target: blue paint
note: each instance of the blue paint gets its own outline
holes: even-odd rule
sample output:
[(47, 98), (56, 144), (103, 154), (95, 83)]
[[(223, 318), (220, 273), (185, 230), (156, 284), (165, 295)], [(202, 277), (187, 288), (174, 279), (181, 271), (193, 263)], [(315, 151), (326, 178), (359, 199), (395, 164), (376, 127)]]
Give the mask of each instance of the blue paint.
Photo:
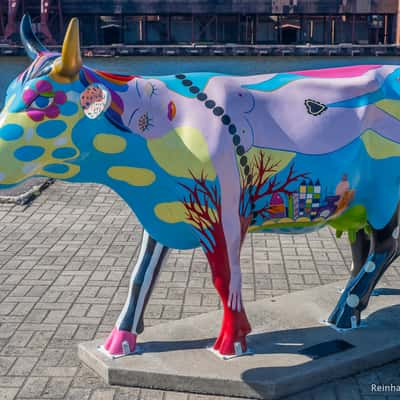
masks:
[(7, 141), (17, 140), (18, 139), (23, 135), (24, 131), (24, 130), (20, 125), (14, 124), (8, 124), (1, 128), (0, 133), (0, 138)]
[(55, 138), (66, 130), (67, 126), (65, 122), (61, 120), (49, 120), (39, 124), (37, 128), (37, 134), (41, 137), (45, 139), (48, 139)]
[(390, 74), (386, 78), (380, 88), (374, 91), (349, 99), (333, 103), (326, 105), (329, 107), (333, 107), (356, 108), (366, 106), (377, 102), (384, 99), (393, 99), (397, 100), (400, 99), (400, 87), (398, 79), (400, 78), (400, 68), (395, 70)]
[(41, 147), (37, 146), (24, 146), (15, 150), (14, 154), (15, 158), (19, 160), (19, 161), (28, 162), (35, 160), (39, 158), (45, 153), (45, 149)]
[(47, 97), (39, 95), (34, 101), (33, 103), (33, 107), (42, 109), (48, 106), (52, 98)]
[(77, 152), (74, 148), (70, 147), (66, 147), (62, 148), (59, 148), (53, 151), (52, 155), (54, 158), (61, 159), (65, 159), (74, 157), (77, 153)]
[(280, 73), (267, 80), (255, 84), (243, 85), (242, 87), (247, 89), (267, 92), (276, 90), (284, 86), (293, 81), (306, 78), (305, 76), (287, 73)]
[(62, 174), (68, 172), (69, 168), (67, 165), (61, 164), (49, 164), (44, 167), (43, 170), (47, 172), (52, 173)]
[(78, 106), (75, 103), (71, 102), (67, 102), (60, 106), (59, 106), (61, 114), (65, 116), (71, 116), (75, 114), (78, 110)]

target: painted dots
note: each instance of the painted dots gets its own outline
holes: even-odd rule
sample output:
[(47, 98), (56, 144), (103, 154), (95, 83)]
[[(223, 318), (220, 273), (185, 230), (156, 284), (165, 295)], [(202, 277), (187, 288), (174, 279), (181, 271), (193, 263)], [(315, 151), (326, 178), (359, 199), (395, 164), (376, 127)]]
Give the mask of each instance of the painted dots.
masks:
[(64, 174), (68, 172), (69, 170), (69, 169), (68, 165), (62, 164), (47, 164), (43, 169), (44, 171), (55, 174)]
[(210, 109), (211, 109), (216, 106), (214, 105), (216, 104), (215, 101), (211, 100), (207, 100), (205, 103), (205, 106)]
[(346, 302), (349, 307), (353, 308), (357, 307), (360, 301), (359, 297), (355, 294), (350, 294), (347, 298)]
[(20, 125), (14, 124), (8, 124), (6, 125), (0, 129), (0, 138), (7, 141), (17, 140), (18, 139), (23, 135), (24, 131), (24, 130)]
[(15, 150), (14, 154), (15, 158), (19, 160), (19, 161), (28, 162), (35, 160), (39, 158), (44, 154), (45, 150), (43, 147), (37, 146), (24, 146)]
[(399, 237), (400, 232), (400, 228), (399, 226), (395, 226), (397, 227), (393, 230), (392, 235), (392, 236), (396, 241)]
[(187, 79), (184, 79), (182, 82), (183, 85), (189, 87), (192, 85), (192, 81)]
[(230, 124), (228, 129), (229, 133), (233, 135), (237, 132), (237, 129), (235, 125), (234, 124)]
[(127, 144), (126, 140), (124, 138), (117, 135), (109, 134), (97, 134), (93, 140), (93, 145), (95, 149), (103, 153), (110, 154), (117, 154), (125, 151)]
[(197, 94), (200, 90), (199, 88), (195, 86), (191, 86), (189, 89), (190, 92), (194, 94)]
[(236, 146), (240, 144), (240, 136), (236, 135), (234, 135), (232, 139), (234, 145)]
[(224, 109), (222, 107), (218, 106), (213, 109), (213, 113), (214, 115), (219, 116), (223, 114), (224, 113)]
[(45, 139), (55, 138), (65, 131), (67, 127), (67, 125), (64, 121), (60, 120), (52, 120), (50, 121), (46, 121), (40, 124), (37, 128), (37, 134), (41, 137)]
[(240, 156), (242, 156), (245, 152), (245, 151), (244, 147), (240, 145), (240, 147), (239, 145), (236, 149), (237, 154)]
[(52, 156), (57, 159), (68, 159), (76, 156), (77, 152), (75, 148), (69, 147), (62, 147), (64, 148), (59, 148), (53, 151)]
[(365, 265), (364, 270), (365, 268), (365, 272), (369, 273), (373, 272), (376, 268), (376, 264), (372, 261), (368, 261)]
[(183, 74), (177, 74), (176, 77), (177, 79), (182, 80), (186, 78), (187, 77)]
[(231, 120), (229, 116), (225, 114), (225, 115), (222, 116), (221, 120), (224, 125), (229, 125), (231, 121)]
[(204, 93), (202, 92), (197, 95), (197, 99), (201, 101), (205, 101), (207, 99), (207, 95)]
[(156, 177), (153, 171), (143, 168), (130, 167), (124, 166), (113, 166), (115, 167), (110, 167), (107, 171), (108, 176), (113, 179), (124, 182), (132, 186), (149, 186), (155, 181)]

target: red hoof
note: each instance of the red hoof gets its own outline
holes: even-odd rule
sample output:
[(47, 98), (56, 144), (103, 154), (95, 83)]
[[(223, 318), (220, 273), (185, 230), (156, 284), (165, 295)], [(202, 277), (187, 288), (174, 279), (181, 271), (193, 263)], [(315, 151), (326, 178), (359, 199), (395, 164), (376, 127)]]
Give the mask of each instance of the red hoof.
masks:
[(234, 355), (238, 353), (235, 348), (235, 343), (240, 343), (242, 352), (246, 352), (247, 350), (246, 336), (251, 332), (251, 327), (244, 312), (239, 313), (233, 313), (234, 317), (233, 320), (230, 312), (224, 319), (221, 331), (213, 347), (216, 351), (217, 349), (221, 355)]
[(116, 328), (114, 328), (107, 339), (104, 345), (105, 350), (107, 350), (110, 355), (120, 355), (128, 353), (124, 348), (122, 343), (127, 342), (129, 346), (129, 352), (134, 352), (136, 347), (136, 343), (137, 335), (130, 332), (129, 331), (119, 330)]

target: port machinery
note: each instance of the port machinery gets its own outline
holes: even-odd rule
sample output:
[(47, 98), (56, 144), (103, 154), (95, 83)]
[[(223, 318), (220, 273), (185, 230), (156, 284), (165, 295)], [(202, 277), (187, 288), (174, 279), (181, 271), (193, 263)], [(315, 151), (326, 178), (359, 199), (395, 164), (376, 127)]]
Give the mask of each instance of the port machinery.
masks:
[[(18, 26), (17, 16), (21, 13), (29, 12), (31, 7), (26, 7), (25, 0), (0, 0), (0, 31), (4, 40), (8, 42), (14, 41), (18, 36)], [(38, 7), (40, 1), (40, 9), (39, 16), (33, 25), (37, 33), (46, 44), (56, 44), (55, 40), (49, 29), (49, 23), (50, 11), (55, 10), (54, 16), (59, 19), (60, 33), (63, 31), (63, 18), (61, 4), (61, 0), (37, 0), (32, 5), (33, 10)], [(5, 15), (7, 15), (7, 21), (3, 20)]]

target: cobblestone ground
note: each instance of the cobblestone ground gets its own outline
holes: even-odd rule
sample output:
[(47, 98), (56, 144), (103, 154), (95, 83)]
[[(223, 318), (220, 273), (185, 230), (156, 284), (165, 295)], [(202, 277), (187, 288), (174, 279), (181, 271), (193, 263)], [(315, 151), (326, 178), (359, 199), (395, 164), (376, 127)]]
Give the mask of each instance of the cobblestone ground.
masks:
[[(131, 266), (137, 255), (141, 229), (136, 220), (124, 203), (111, 190), (95, 185), (75, 185), (58, 182), (26, 208), (10, 205), (0, 205), (0, 400), (23, 399), (118, 400), (152, 399), (205, 400), (213, 397), (169, 392), (108, 386), (94, 373), (81, 364), (77, 357), (76, 345), (80, 342), (106, 336), (112, 328), (125, 299)], [(311, 287), (347, 278), (350, 261), (350, 253), (345, 239), (336, 240), (332, 232), (326, 229), (306, 236), (249, 235), (242, 251), (243, 291), (245, 301), (251, 301)], [(192, 251), (173, 251), (162, 273), (147, 310), (145, 322), (148, 326), (213, 310), (220, 306), (211, 282), (206, 261), (200, 250)], [(399, 361), (292, 397), (292, 399), (344, 399), (385, 399), (389, 397), (372, 395), (370, 383), (400, 383)], [(399, 280), (399, 265), (389, 270), (383, 279)]]

